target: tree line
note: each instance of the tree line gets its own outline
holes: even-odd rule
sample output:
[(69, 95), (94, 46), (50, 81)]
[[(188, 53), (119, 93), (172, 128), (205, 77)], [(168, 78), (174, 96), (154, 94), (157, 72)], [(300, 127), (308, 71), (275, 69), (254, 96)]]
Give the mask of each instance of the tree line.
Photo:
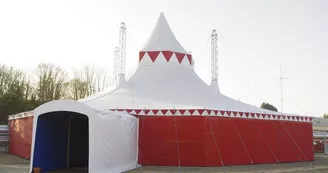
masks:
[(0, 65), (0, 124), (7, 124), (7, 116), (18, 113), (35, 109), (37, 107), (42, 104), (52, 100), (65, 99), (70, 99), (77, 100), (91, 95), (107, 87), (112, 83), (106, 69), (99, 68), (87, 65), (80, 69), (73, 69), (73, 73), (70, 74), (58, 66), (47, 63), (41, 63), (33, 71), (33, 73), (29, 74), (25, 71), (4, 65)]
[[(65, 99), (70, 99), (77, 100), (91, 95), (102, 90), (112, 84), (110, 78), (106, 69), (98, 68), (87, 65), (80, 69), (73, 69), (73, 73), (70, 74), (58, 66), (47, 63), (40, 63), (31, 75), (25, 71), (4, 65), (0, 65), (0, 124), (7, 124), (7, 116), (18, 113), (35, 109), (37, 107), (42, 104), (52, 100)], [(278, 112), (276, 107), (268, 103), (263, 102), (260, 108), (262, 108)], [(322, 117), (328, 119), (328, 114), (324, 114)]]

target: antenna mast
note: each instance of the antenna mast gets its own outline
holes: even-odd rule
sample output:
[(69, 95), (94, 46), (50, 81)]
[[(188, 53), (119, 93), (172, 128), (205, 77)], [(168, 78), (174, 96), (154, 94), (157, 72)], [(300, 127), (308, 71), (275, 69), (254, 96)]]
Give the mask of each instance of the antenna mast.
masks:
[(125, 74), (125, 65), (126, 49), (126, 26), (124, 22), (121, 23), (121, 24), (119, 36), (119, 52), (117, 66), (118, 70), (118, 74)]
[(218, 79), (218, 38), (216, 30), (213, 30), (212, 34), (211, 35), (211, 79), (212, 81), (216, 81), (217, 83)]
[(281, 88), (281, 113), (283, 113), (283, 100), (284, 102), (283, 95), (283, 80), (285, 79), (289, 79), (286, 77), (282, 77), (282, 69), (280, 64), (280, 79), (279, 77)]
[(118, 58), (119, 48), (117, 47), (115, 47), (114, 52), (113, 67), (113, 82), (116, 86), (118, 82)]

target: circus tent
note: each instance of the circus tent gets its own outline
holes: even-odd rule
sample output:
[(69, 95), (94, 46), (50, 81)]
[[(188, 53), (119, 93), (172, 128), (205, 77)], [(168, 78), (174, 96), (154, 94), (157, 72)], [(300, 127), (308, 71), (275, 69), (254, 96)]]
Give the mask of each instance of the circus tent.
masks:
[[(139, 63), (135, 74), (128, 80), (121, 74), (116, 88), (103, 91), (78, 101), (97, 109), (109, 109), (113, 111), (123, 111), (138, 117), (140, 126), (139, 135), (139, 163), (146, 165), (183, 166), (215, 166), (247, 164), (291, 162), (313, 160), (312, 141), (312, 118), (303, 116), (290, 115), (263, 109), (232, 99), (220, 93), (216, 81), (209, 86), (196, 74), (193, 67), (194, 61), (192, 55), (187, 52), (175, 37), (163, 13), (161, 13), (154, 29), (143, 48), (139, 53)], [(238, 158), (234, 157), (238, 152)]]
[[(191, 54), (186, 51), (177, 40), (168, 24), (166, 18), (162, 12), (153, 31), (146, 43), (144, 47), (139, 53), (139, 65), (134, 75), (127, 82), (124, 75), (120, 75), (118, 87), (102, 91), (91, 96), (80, 100), (79, 101), (97, 109), (119, 109), (140, 110), (147, 109), (151, 110), (172, 109), (188, 110), (189, 109), (203, 109), (254, 113), (267, 114), (270, 116), (261, 118), (276, 119), (277, 117), (271, 115), (282, 115), (279, 113), (256, 107), (233, 99), (226, 96), (215, 90), (217, 83), (212, 83), (209, 87), (195, 72), (193, 66), (194, 61)], [(305, 117), (300, 117), (300, 121), (310, 121)], [(187, 111), (186, 116), (191, 112)], [(244, 116), (240, 115), (235, 116)]]
[[(194, 71), (194, 60), (191, 54), (186, 51), (174, 35), (163, 13), (161, 13), (152, 33), (139, 53), (139, 62), (137, 70), (131, 78), (126, 80), (124, 74), (120, 74), (118, 85), (112, 89), (107, 89), (73, 103), (76, 107), (76, 112), (86, 109), (95, 111), (91, 113), (82, 113), (95, 123), (91, 126), (95, 132), (103, 128), (107, 130), (106, 123), (111, 121), (102, 118), (110, 115), (115, 116), (130, 114), (138, 119), (138, 137), (134, 140), (138, 145), (138, 163), (142, 165), (183, 166), (221, 166), (247, 164), (273, 163), (310, 161), (314, 159), (313, 148), (312, 117), (307, 117), (270, 111), (235, 100), (226, 96), (219, 91), (217, 81), (208, 86)], [(10, 122), (13, 133), (18, 120), (12, 116)], [(112, 136), (105, 133), (97, 133), (98, 140)], [(58, 101), (67, 111), (71, 112), (68, 104)], [(124, 125), (124, 121), (117, 120), (117, 129)], [(122, 166), (132, 160), (127, 158), (120, 163)], [(46, 108), (53, 110), (57, 107), (50, 104)], [(33, 129), (39, 121), (34, 118)], [(125, 133), (122, 137), (133, 135)], [(17, 143), (11, 146), (20, 146), (18, 141)], [(107, 169), (116, 165), (107, 165)], [(21, 136), (17, 131), (17, 139)], [(36, 139), (34, 133), (32, 142)], [(97, 150), (99, 155), (103, 156), (101, 152)], [(95, 160), (99, 156), (93, 155)], [(32, 144), (32, 154), (33, 148), (36, 144)], [(17, 151), (22, 147), (16, 147)], [(110, 162), (104, 162), (105, 166)], [(100, 122), (104, 123), (97, 126)]]

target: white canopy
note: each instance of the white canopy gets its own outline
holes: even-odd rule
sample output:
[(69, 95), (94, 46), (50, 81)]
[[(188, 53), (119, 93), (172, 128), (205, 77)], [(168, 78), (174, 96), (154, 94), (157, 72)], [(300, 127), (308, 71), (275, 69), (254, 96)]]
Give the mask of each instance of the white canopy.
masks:
[(165, 18), (163, 13), (161, 13), (153, 32), (142, 50), (140, 51), (139, 66), (134, 75), (126, 82), (124, 76), (120, 76), (119, 87), (103, 91), (89, 97), (79, 100), (79, 101), (97, 109), (205, 109), (225, 110), (274, 114), (277, 114), (274, 112), (255, 107), (230, 98), (220, 93), (215, 82), (210, 88), (195, 72), (192, 65), (193, 60), (190, 54), (187, 54), (185, 50), (177, 40), (170, 28)]
[(34, 110), (34, 119), (32, 141), (30, 170), (41, 167), (42, 171), (46, 171), (76, 167), (83, 167), (93, 173), (117, 173), (126, 171), (137, 167), (138, 153), (138, 120), (133, 116), (127, 114), (105, 110), (103, 111), (96, 110), (84, 104), (75, 101), (67, 100), (59, 100), (49, 102), (40, 106)]

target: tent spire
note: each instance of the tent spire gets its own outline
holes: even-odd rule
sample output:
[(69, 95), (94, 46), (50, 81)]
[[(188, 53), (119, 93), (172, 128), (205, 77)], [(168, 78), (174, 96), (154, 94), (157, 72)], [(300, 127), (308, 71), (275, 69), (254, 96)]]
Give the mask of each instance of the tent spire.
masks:
[(164, 15), (164, 13), (160, 13), (160, 15), (154, 28), (143, 49), (139, 53), (139, 66), (160, 65), (179, 65), (179, 67), (189, 67), (191, 68), (193, 64), (193, 60), (192, 55), (187, 52), (181, 45), (173, 33)]
[(163, 12), (161, 12), (156, 24), (156, 25), (151, 35), (147, 41), (144, 47), (141, 51), (170, 51), (182, 53), (187, 54), (188, 52), (183, 48), (174, 35), (167, 21)]

